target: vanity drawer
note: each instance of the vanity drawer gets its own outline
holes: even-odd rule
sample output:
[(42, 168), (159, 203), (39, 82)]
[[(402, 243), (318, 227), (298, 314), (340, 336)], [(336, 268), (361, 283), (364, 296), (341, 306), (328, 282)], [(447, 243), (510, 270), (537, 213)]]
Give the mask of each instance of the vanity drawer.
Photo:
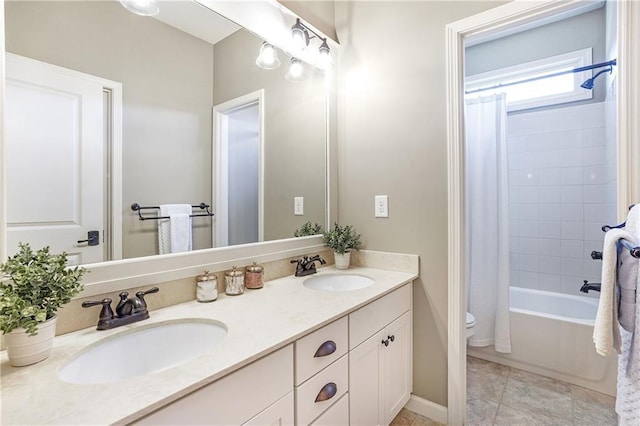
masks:
[(411, 284), (407, 284), (402, 287), (367, 305), (350, 314), (349, 317), (349, 350), (354, 348), (366, 340), (375, 333), (380, 330), (395, 319), (411, 308)]
[(302, 338), (295, 342), (295, 385), (299, 385), (346, 353), (348, 348), (348, 321), (346, 316)]
[(336, 403), (313, 422), (311, 426), (326, 426), (349, 425), (349, 394), (347, 393)]
[(307, 425), (315, 419), (336, 402), (348, 391), (348, 356), (345, 355), (328, 367), (295, 389), (296, 411), (296, 425)]

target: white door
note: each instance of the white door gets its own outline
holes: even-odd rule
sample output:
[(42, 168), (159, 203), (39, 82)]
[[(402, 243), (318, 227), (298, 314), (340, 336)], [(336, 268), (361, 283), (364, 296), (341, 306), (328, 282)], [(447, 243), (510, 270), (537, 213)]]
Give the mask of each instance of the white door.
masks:
[(379, 374), (381, 349), (380, 348), (382, 334), (379, 332), (349, 352), (349, 386), (350, 424), (357, 425), (370, 425), (372, 426), (381, 424), (380, 389), (380, 378)]
[(6, 96), (5, 123), (7, 198), (7, 252), (10, 256), (17, 251), (19, 242), (29, 242), (34, 250), (49, 245), (54, 253), (68, 252), (70, 264), (83, 264), (103, 261), (103, 250), (101, 246), (78, 241), (87, 240), (89, 231), (99, 231), (98, 243), (102, 244), (103, 222), (103, 89), (101, 84), (82, 78), (80, 73), (7, 53), (6, 70)]

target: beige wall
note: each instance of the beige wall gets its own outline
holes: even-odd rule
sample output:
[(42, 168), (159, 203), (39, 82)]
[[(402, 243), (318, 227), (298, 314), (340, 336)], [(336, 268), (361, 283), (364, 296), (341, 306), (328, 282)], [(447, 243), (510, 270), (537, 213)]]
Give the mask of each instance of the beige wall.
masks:
[[(294, 230), (307, 221), (325, 224), (325, 142), (326, 112), (323, 74), (306, 65), (307, 80), (300, 82), (290, 82), (284, 78), (290, 59), (280, 51), (281, 66), (274, 70), (263, 70), (254, 65), (262, 40), (247, 31), (239, 31), (214, 45), (214, 71), (213, 98), (216, 105), (263, 88), (265, 95), (265, 171), (264, 216), (265, 240), (293, 237)], [(295, 196), (304, 196), (304, 216), (293, 216), (293, 200)]]
[[(500, 4), (476, 1), (376, 2), (336, 2), (336, 28), (340, 43), (338, 95), (339, 103), (339, 219), (342, 224), (353, 224), (362, 235), (367, 249), (420, 254), (420, 278), (414, 286), (414, 394), (445, 406), (447, 402), (447, 198), (445, 103), (445, 25)], [(389, 195), (389, 219), (376, 219), (373, 214), (374, 197), (377, 193)]]
[[(211, 203), (210, 161), (213, 49), (211, 45), (153, 19), (137, 16), (127, 11), (116, 2), (5, 2), (7, 51), (123, 83), (123, 254), (125, 258), (158, 254), (157, 221), (138, 221), (129, 208), (136, 201), (144, 206), (165, 203)], [(194, 219), (194, 248), (211, 247), (210, 218)]]

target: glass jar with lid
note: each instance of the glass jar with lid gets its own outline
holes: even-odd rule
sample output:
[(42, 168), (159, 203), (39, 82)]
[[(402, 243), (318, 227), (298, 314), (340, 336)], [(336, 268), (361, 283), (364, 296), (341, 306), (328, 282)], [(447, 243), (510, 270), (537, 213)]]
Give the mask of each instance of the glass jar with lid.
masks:
[(209, 302), (213, 301), (217, 299), (217, 279), (215, 275), (210, 273), (208, 270), (204, 270), (204, 274), (196, 276), (196, 294), (198, 302)]
[(232, 270), (225, 272), (225, 284), (226, 282), (225, 290), (226, 295), (238, 295), (243, 294), (244, 290), (244, 273), (233, 266)]
[(263, 266), (259, 265), (255, 262), (246, 268), (245, 277), (245, 285), (247, 289), (259, 289), (263, 287), (263, 273), (264, 269)]

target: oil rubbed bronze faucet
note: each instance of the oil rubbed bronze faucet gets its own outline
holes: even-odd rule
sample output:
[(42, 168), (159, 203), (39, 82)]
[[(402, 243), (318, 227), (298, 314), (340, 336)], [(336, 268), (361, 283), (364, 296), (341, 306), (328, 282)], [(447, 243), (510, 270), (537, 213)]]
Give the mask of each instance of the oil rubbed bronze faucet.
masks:
[(297, 263), (296, 267), (295, 276), (300, 277), (316, 273), (316, 268), (315, 263), (316, 261), (323, 265), (326, 264), (326, 261), (318, 255), (310, 257), (306, 256), (301, 257), (303, 258), (291, 260), (290, 263)]
[(148, 290), (137, 292), (134, 298), (128, 298), (128, 292), (122, 292), (119, 294), (120, 300), (116, 308), (116, 316), (111, 307), (111, 298), (106, 298), (100, 301), (86, 301), (82, 303), (82, 307), (86, 308), (98, 305), (102, 305), (97, 326), (97, 330), (106, 330), (129, 324), (150, 318), (146, 302), (144, 296), (151, 293), (157, 293), (159, 290), (156, 286)]

